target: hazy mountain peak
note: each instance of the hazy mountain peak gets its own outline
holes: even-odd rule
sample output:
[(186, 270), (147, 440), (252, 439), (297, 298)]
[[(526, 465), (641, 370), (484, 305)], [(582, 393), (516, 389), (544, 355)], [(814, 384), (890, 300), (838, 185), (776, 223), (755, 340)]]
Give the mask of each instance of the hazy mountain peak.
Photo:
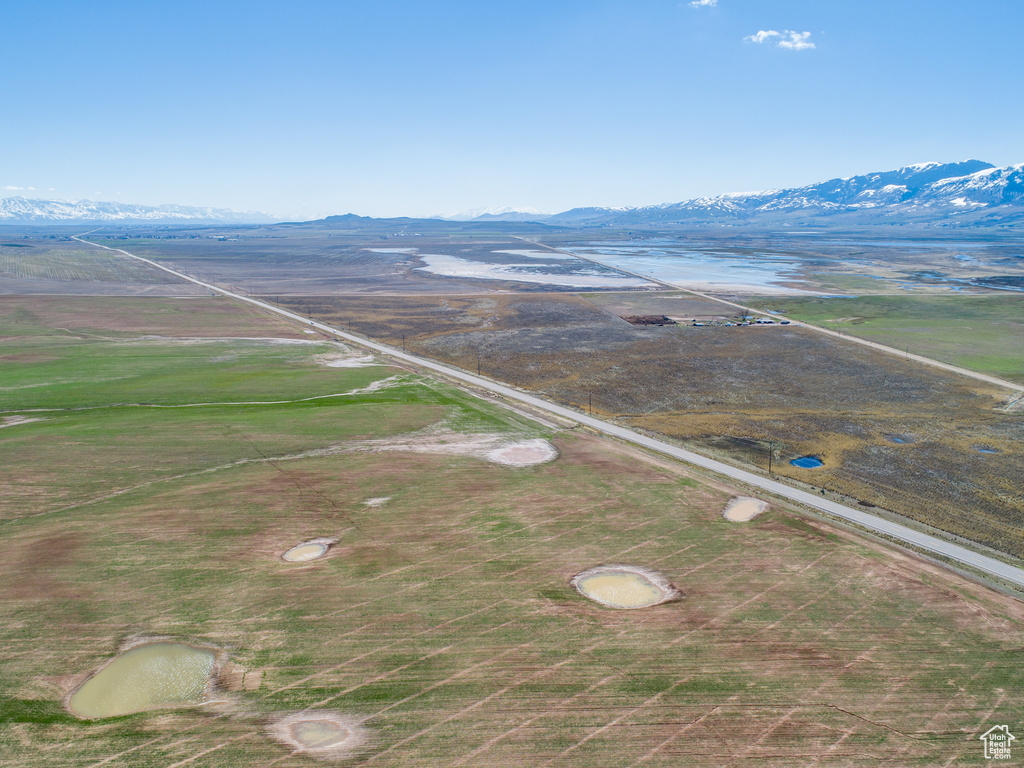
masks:
[(488, 220), (496, 221), (501, 220), (510, 221), (541, 220), (550, 215), (529, 207), (518, 208), (512, 207), (495, 207), (491, 206), (473, 209), (452, 215), (438, 217), (447, 220), (455, 221)]

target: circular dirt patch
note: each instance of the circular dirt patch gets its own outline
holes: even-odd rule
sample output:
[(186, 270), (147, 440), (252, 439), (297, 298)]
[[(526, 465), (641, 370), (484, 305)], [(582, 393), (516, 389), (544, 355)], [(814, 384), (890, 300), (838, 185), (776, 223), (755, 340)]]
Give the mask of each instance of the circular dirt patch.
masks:
[(282, 559), (288, 562), (298, 563), (311, 561), (319, 558), (326, 554), (334, 540), (321, 538), (308, 541), (297, 545), (291, 548), (281, 555)]
[(570, 583), (580, 594), (605, 606), (620, 609), (633, 609), (644, 608), (680, 599), (682, 595), (663, 574), (638, 566), (616, 564), (599, 566), (583, 571), (572, 578)]
[(723, 517), (727, 520), (734, 522), (747, 522), (763, 512), (767, 506), (766, 502), (750, 497), (733, 497), (723, 512)]
[(300, 753), (325, 760), (345, 760), (359, 753), (369, 742), (370, 731), (362, 726), (360, 719), (332, 711), (312, 711), (292, 714), (276, 720), (267, 728), (273, 738)]
[(507, 466), (524, 467), (544, 463), (554, 460), (558, 455), (557, 451), (549, 441), (544, 439), (531, 439), (500, 447), (487, 453), (486, 460)]

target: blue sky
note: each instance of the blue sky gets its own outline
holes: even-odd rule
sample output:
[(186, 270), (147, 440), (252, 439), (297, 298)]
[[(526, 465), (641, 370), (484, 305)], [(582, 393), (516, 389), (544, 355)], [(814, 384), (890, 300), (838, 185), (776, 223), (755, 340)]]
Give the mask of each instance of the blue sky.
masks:
[(981, 159), (1000, 165), (1024, 162), (1024, 45), (1024, 4), (1017, 0), (716, 0), (575, 0), (464, 2), (307, 0), (75, 2), (5, 3), (1, 36), (0, 196), (210, 205), (304, 219), (349, 212), (376, 216), (451, 213), (482, 206), (526, 206), (552, 212), (583, 205), (645, 205), (719, 193), (798, 185), (918, 162)]

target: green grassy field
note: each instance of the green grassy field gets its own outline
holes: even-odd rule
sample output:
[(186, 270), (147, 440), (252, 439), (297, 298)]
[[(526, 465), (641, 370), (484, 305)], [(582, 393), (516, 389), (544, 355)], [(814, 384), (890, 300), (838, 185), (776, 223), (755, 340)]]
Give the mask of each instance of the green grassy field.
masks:
[(865, 296), (850, 298), (782, 298), (770, 300), (772, 306), (794, 318), (945, 362), (973, 370), (1024, 383), (1024, 295), (1003, 293), (977, 296)]
[[(921, 562), (811, 522), (778, 505), (748, 525), (727, 523), (720, 512), (734, 491), (610, 442), (570, 430), (557, 432), (429, 378), (391, 367), (324, 368), (324, 346), (229, 340), (204, 343), (96, 338), (88, 300), (78, 300), (76, 326), (66, 307), (34, 312), (35, 331), (4, 342), (19, 389), (5, 389), (2, 417), (41, 418), (0, 428), (0, 460), (5, 468), (0, 601), (0, 764), (24, 766), (312, 766), (266, 736), (267, 719), (304, 708), (329, 709), (364, 718), (375, 739), (353, 766), (617, 766), (972, 765), (985, 763), (977, 736), (995, 724), (1021, 722), (1023, 604)], [(131, 637), (162, 635), (226, 648), (240, 673), (223, 678), (225, 704), (203, 709), (166, 710), (92, 722), (76, 720), (60, 704), (64, 695)], [(646, 566), (664, 572), (686, 595), (681, 601), (636, 611), (613, 611), (583, 600), (567, 584), (573, 573), (613, 561)], [(561, 453), (557, 461), (528, 468), (501, 466), (467, 454), (383, 450), (396, 436), (433, 435), (439, 451), (479, 432), (552, 439)], [(279, 554), (315, 535), (338, 538), (328, 557), (306, 564), (285, 564)], [(181, 336), (196, 336), (226, 310), (211, 299), (176, 321)], [(252, 338), (295, 332), (266, 318), (250, 317)], [(400, 385), (355, 395), (298, 400), (356, 390), (396, 375)], [(129, 395), (135, 403), (222, 403), (194, 408), (156, 408), (122, 404)], [(285, 403), (229, 406), (256, 393)], [(102, 305), (112, 327), (117, 302)]]

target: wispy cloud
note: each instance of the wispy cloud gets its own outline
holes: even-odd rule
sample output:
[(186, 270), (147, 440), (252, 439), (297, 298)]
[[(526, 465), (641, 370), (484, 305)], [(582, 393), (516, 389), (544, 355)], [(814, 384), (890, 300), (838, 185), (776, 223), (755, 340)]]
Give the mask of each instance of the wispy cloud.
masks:
[(693, 0), (689, 4), (690, 6), (695, 8), (708, 7), (713, 7), (717, 5), (718, 0)]
[(1, 188), (6, 191), (34, 191), (37, 189), (34, 187), (26, 187), (11, 185), (7, 185)]
[(817, 46), (810, 40), (811, 32), (798, 32), (790, 30), (785, 30), (781, 32), (774, 30), (760, 30), (756, 34), (745, 37), (745, 41), (761, 44), (767, 43), (776, 45), (778, 47), (791, 50), (800, 50), (813, 49)]

